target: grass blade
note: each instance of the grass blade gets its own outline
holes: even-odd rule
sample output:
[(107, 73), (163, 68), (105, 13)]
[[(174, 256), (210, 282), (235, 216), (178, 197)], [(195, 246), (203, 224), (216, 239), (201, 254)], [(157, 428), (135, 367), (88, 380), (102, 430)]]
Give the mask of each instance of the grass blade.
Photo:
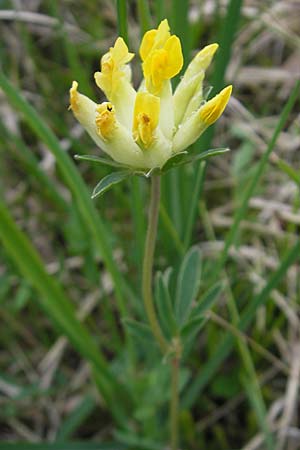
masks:
[(128, 37), (127, 16), (127, 11), (126, 0), (117, 0), (117, 10), (118, 28), (118, 32), (119, 36), (121, 36), (127, 44), (128, 46)]
[(151, 28), (151, 16), (149, 8), (149, 2), (146, 0), (138, 0), (137, 3), (138, 10), (139, 22), (141, 30), (141, 35), (142, 35)]
[[(212, 80), (213, 89), (210, 95), (213, 95), (222, 89), (224, 82), (224, 76), (230, 59), (232, 43), (233, 44), (240, 17), (240, 13), (243, 2), (242, 0), (231, 0), (227, 9), (227, 13), (217, 40), (221, 46), (216, 56)], [(195, 219), (197, 206), (203, 187), (203, 182), (199, 183), (199, 179), (205, 178), (206, 166), (202, 167), (200, 163), (196, 171), (195, 182), (195, 189), (194, 189), (187, 221), (187, 226), (184, 227), (185, 231), (185, 235), (184, 240), (186, 249), (190, 246)], [(198, 145), (204, 150), (211, 148), (214, 135), (214, 131), (215, 127), (211, 125), (200, 140)]]
[(92, 413), (95, 409), (97, 405), (96, 401), (94, 397), (88, 394), (82, 400), (74, 409), (69, 415), (63, 422), (60, 427), (56, 436), (56, 440), (65, 441), (71, 437), (79, 427)]
[[(7, 145), (9, 149), (14, 156), (26, 169), (34, 181), (38, 183), (45, 196), (51, 200), (52, 204), (57, 205), (55, 206), (64, 212), (69, 206), (57, 189), (55, 185), (39, 166), (39, 162), (35, 156), (26, 145), (23, 140), (6, 129), (2, 122), (0, 124), (0, 132), (3, 137), (6, 137)], [(0, 148), (0, 151), (5, 152), (4, 148)]]
[[(269, 297), (270, 292), (277, 286), (291, 265), (299, 258), (300, 252), (300, 240), (288, 252), (282, 260), (280, 265), (276, 271), (272, 275), (269, 280), (259, 294), (253, 298), (249, 305), (241, 315), (241, 318), (238, 324), (238, 330), (245, 330), (250, 324), (254, 318), (258, 307), (266, 303)], [(183, 401), (184, 408), (189, 408), (196, 402), (198, 397), (204, 388), (209, 382), (222, 363), (232, 350), (235, 338), (229, 333), (227, 333), (215, 354), (202, 368), (200, 376), (197, 377), (186, 392)]]
[(4, 442), (0, 443), (0, 450), (124, 450), (128, 449), (129, 446), (118, 443), (103, 443), (89, 442), (83, 441), (85, 442), (69, 442), (37, 443), (33, 443), (19, 442), (21, 443)]
[(0, 204), (0, 236), (4, 246), (8, 253), (20, 270), (23, 275), (35, 288), (39, 294), (36, 298), (46, 313), (51, 319), (55, 326), (67, 336), (70, 341), (81, 355), (90, 362), (97, 375), (101, 392), (108, 405), (112, 410), (119, 419), (119, 413), (112, 401), (115, 398), (114, 389), (120, 392), (120, 388), (109, 369), (106, 361), (85, 327), (76, 317), (74, 308), (72, 304), (66, 297), (60, 285), (45, 270), (42, 262), (39, 256), (25, 235), (17, 228), (6, 207), (1, 201)]
[(263, 174), (266, 167), (270, 155), (275, 145), (279, 135), (283, 128), (296, 101), (299, 95), (300, 89), (300, 80), (295, 85), (293, 90), (282, 112), (273, 135), (266, 150), (258, 164), (256, 171), (245, 192), (240, 206), (236, 212), (233, 224), (226, 238), (224, 247), (215, 268), (214, 274), (215, 278), (218, 278), (219, 274), (227, 259), (230, 247), (233, 245), (239, 228), (240, 223), (244, 218), (248, 208), (249, 201), (253, 194), (261, 177)]
[(113, 278), (115, 291), (118, 303), (118, 306), (123, 316), (127, 315), (127, 308), (123, 296), (122, 288), (124, 281), (113, 259), (112, 253), (108, 243), (109, 241), (106, 237), (106, 231), (104, 226), (92, 203), (89, 193), (81, 177), (74, 164), (67, 154), (61, 149), (60, 144), (56, 137), (33, 107), (24, 99), (20, 93), (10, 82), (0, 70), (0, 85), (10, 102), (18, 109), (22, 112), (27, 122), (35, 133), (48, 147), (55, 157), (61, 173), (66, 183), (69, 187), (76, 201), (83, 220), (86, 225), (87, 230), (91, 233), (107, 268)]

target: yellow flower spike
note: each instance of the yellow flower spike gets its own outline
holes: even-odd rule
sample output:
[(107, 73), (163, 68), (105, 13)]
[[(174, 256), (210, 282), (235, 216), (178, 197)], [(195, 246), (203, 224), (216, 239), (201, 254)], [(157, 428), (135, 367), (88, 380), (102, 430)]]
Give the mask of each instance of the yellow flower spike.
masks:
[(146, 92), (139, 92), (136, 97), (135, 105), (134, 109), (133, 130), (133, 136), (136, 142), (140, 142), (143, 147), (148, 148), (153, 143), (154, 137), (154, 133), (158, 125), (160, 108), (160, 102), (159, 98)]
[(122, 38), (118, 38), (115, 43), (101, 59), (101, 71), (95, 73), (96, 84), (104, 91), (108, 100), (100, 105), (78, 92), (78, 83), (74, 81), (70, 90), (70, 109), (98, 146), (113, 159), (126, 167), (148, 171), (155, 168), (162, 168), (171, 157), (193, 144), (204, 131), (219, 118), (226, 106), (231, 95), (232, 87), (228, 86), (212, 99), (207, 102), (203, 101), (203, 81), (205, 73), (218, 47), (216, 43), (205, 47), (194, 57), (173, 94), (172, 85), (170, 79), (179, 73), (183, 64), (183, 59), (180, 40), (177, 36), (171, 35), (168, 20), (163, 20), (158, 27), (145, 33), (140, 48), (144, 78), (137, 93), (131, 83), (131, 71), (129, 63), (134, 55), (130, 53), (126, 44)]
[(220, 117), (224, 110), (228, 102), (231, 95), (232, 90), (232, 86), (230, 85), (225, 88), (218, 94), (212, 99), (207, 102), (204, 106), (200, 108), (199, 115), (200, 120), (207, 126), (211, 125)]
[(103, 139), (107, 140), (111, 137), (114, 130), (116, 126), (116, 122), (115, 113), (113, 105), (109, 102), (104, 102), (96, 108), (97, 115), (95, 120), (98, 132)]

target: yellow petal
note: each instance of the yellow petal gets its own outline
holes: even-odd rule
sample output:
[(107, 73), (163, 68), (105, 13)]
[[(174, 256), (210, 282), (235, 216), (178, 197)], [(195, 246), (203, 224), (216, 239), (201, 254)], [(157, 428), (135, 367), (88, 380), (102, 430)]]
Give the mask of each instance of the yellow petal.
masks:
[(170, 36), (170, 28), (167, 19), (165, 19), (160, 22), (160, 23), (157, 30), (157, 36), (156, 34), (154, 45), (155, 43), (155, 48), (160, 48), (164, 46), (167, 40)]
[(167, 61), (164, 75), (166, 79), (170, 79), (179, 73), (183, 65), (183, 58), (181, 44), (180, 39), (174, 35), (169, 38), (164, 46), (164, 49), (167, 53)]
[(105, 94), (110, 101), (115, 92), (119, 89), (120, 81), (124, 78), (126, 78), (126, 73), (124, 70), (124, 66), (133, 58), (134, 54), (128, 52), (128, 48), (123, 39), (119, 37), (116, 41), (114, 45), (101, 59), (101, 72), (97, 72), (94, 74), (96, 83)]
[(154, 137), (154, 132), (158, 124), (159, 118), (160, 106), (160, 102), (159, 98), (153, 95), (146, 92), (139, 92), (136, 97), (134, 111), (133, 130), (133, 134), (135, 141), (140, 142), (146, 149), (152, 144)]
[(142, 61), (144, 61), (152, 49), (153, 47), (155, 38), (157, 34), (157, 30), (155, 29), (154, 29), (147, 31), (144, 35), (141, 44), (141, 45), (139, 50)]
[(98, 105), (89, 98), (77, 91), (78, 85), (77, 81), (73, 81), (72, 86), (70, 90), (70, 107), (76, 118), (86, 130), (99, 147), (103, 148), (104, 141), (98, 132), (95, 120), (97, 112), (96, 112)]
[(199, 64), (198, 69), (201, 68), (202, 70), (206, 70), (219, 46), (217, 43), (213, 43), (206, 46), (201, 50), (198, 53), (195, 57)]
[(163, 47), (170, 36), (170, 31), (169, 33), (170, 28), (167, 19), (165, 19), (159, 24), (158, 29), (152, 29), (146, 32), (143, 37), (139, 51), (142, 61), (145, 61), (151, 52), (155, 50)]
[(155, 50), (152, 57), (151, 62), (151, 80), (153, 84), (154, 87), (159, 91), (160, 91), (162, 84), (163, 80), (166, 78), (165, 73), (167, 65), (168, 58), (168, 54), (167, 53), (164, 49), (159, 49), (161, 50)]
[(232, 86), (230, 85), (225, 88), (218, 94), (212, 99), (207, 102), (204, 106), (200, 108), (199, 115), (200, 119), (204, 124), (208, 126), (213, 124), (222, 114), (228, 102), (231, 95), (232, 90)]
[(183, 58), (180, 40), (176, 35), (170, 36), (168, 21), (165, 19), (160, 24), (157, 30), (151, 30), (148, 35), (146, 32), (143, 40), (140, 51), (143, 62), (142, 66), (145, 79), (146, 79), (146, 87), (148, 91), (155, 95), (159, 95), (164, 81), (172, 78), (181, 70), (183, 63)]
[(78, 93), (77, 89), (78, 87), (78, 83), (77, 81), (73, 81), (72, 83), (72, 87), (70, 89), (70, 105), (69, 109), (72, 109), (75, 114), (76, 110), (77, 112), (79, 107), (78, 100)]
[(116, 120), (115, 113), (113, 105), (109, 102), (104, 102), (96, 107), (96, 113), (97, 111), (95, 122), (96, 122), (97, 130), (100, 136), (105, 140), (109, 140), (110, 136), (111, 138), (116, 125)]
[(126, 44), (123, 39), (124, 38), (118, 37), (114, 45), (110, 50), (111, 57), (115, 63), (116, 67), (119, 67), (131, 61), (134, 56), (134, 53), (129, 53), (128, 48)]

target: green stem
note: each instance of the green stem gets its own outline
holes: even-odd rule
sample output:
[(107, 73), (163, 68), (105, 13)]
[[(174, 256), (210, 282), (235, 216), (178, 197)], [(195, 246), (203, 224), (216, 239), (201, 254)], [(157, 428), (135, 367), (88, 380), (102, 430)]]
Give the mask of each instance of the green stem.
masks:
[(179, 358), (174, 358), (171, 363), (171, 390), (170, 413), (170, 424), (171, 446), (171, 450), (178, 450), (178, 417), (179, 395), (179, 391), (178, 387), (179, 383), (179, 374), (180, 362)]
[(157, 232), (160, 198), (160, 176), (154, 174), (151, 178), (151, 193), (148, 217), (148, 226), (145, 244), (143, 267), (142, 289), (145, 309), (154, 337), (158, 343), (163, 354), (165, 354), (168, 348), (167, 342), (162, 333), (157, 317), (153, 301), (152, 286), (152, 275), (154, 254)]

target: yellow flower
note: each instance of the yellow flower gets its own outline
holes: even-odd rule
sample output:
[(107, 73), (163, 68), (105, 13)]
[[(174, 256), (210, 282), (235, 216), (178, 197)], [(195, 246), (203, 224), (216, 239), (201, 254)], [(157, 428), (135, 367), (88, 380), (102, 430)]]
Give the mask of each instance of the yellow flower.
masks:
[(145, 33), (140, 48), (140, 55), (143, 62), (142, 66), (147, 88), (150, 92), (156, 95), (159, 95), (162, 89), (164, 81), (169, 80), (180, 72), (183, 65), (183, 58), (180, 41), (177, 36), (170, 36), (168, 21), (166, 19), (162, 21), (157, 30), (151, 30)]
[(218, 119), (223, 112), (230, 98), (232, 87), (228, 86), (212, 99), (208, 101), (204, 100), (202, 86), (205, 72), (218, 48), (218, 44), (211, 44), (198, 52), (187, 68), (173, 94), (171, 79), (179, 73), (183, 64), (183, 59), (179, 37), (170, 34), (168, 22), (165, 18), (156, 29), (147, 31), (142, 40), (139, 52), (142, 60), (142, 68), (144, 77), (137, 92), (131, 84), (131, 71), (129, 63), (133, 57), (123, 39), (119, 37), (107, 53), (102, 57), (100, 66), (101, 70), (95, 73), (96, 84), (105, 94), (108, 100), (99, 105), (78, 92), (78, 83), (74, 81), (70, 90), (70, 106), (75, 116), (99, 147), (117, 162), (135, 169), (147, 170), (157, 168), (162, 168), (171, 157), (187, 148), (213, 123)]

